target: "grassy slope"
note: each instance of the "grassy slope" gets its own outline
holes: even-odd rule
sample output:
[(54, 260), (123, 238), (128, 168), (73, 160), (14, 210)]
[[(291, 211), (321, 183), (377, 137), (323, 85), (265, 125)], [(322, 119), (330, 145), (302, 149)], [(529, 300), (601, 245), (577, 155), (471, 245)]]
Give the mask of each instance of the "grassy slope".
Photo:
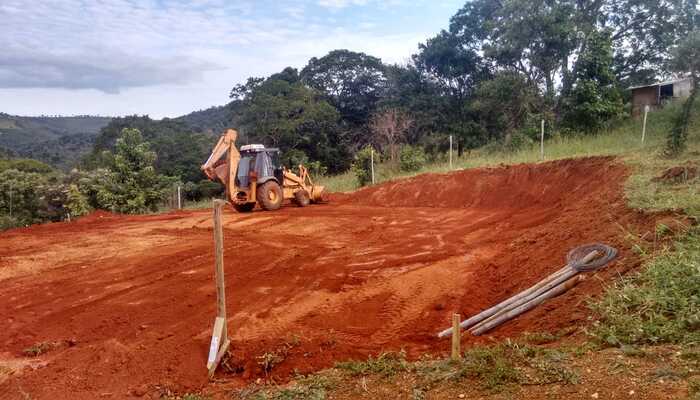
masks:
[[(640, 272), (624, 278), (610, 287), (602, 301), (591, 305), (600, 320), (587, 328), (588, 335), (579, 334), (573, 338), (561, 339), (554, 333), (543, 332), (526, 334), (511, 341), (467, 350), (462, 360), (455, 362), (440, 358), (427, 358), (417, 362), (406, 362), (400, 354), (386, 354), (364, 361), (342, 363), (333, 368), (311, 376), (301, 377), (282, 387), (266, 382), (240, 390), (224, 390), (224, 398), (259, 399), (303, 399), (406, 398), (410, 399), (447, 398), (629, 398), (677, 398), (700, 399), (700, 308), (700, 230), (687, 224), (670, 228), (660, 224), (656, 232), (661, 236), (680, 231), (675, 246), (653, 250), (638, 237), (639, 251), (648, 258)], [(700, 177), (684, 182), (662, 183), (651, 181), (667, 168), (686, 163), (700, 164), (700, 105), (698, 105), (689, 137), (688, 151), (679, 159), (669, 160), (659, 156), (676, 108), (650, 115), (645, 146), (640, 143), (640, 122), (633, 120), (625, 122), (608, 133), (593, 137), (551, 139), (546, 144), (546, 160), (595, 155), (619, 155), (633, 170), (626, 187), (630, 207), (648, 210), (682, 209), (691, 217), (700, 218)], [(454, 163), (459, 168), (539, 161), (539, 148), (533, 148), (510, 154), (487, 154), (477, 151)], [(415, 174), (393, 174), (381, 165), (378, 169), (379, 182), (425, 172), (445, 172), (448, 167), (444, 164), (431, 164)], [(332, 190), (353, 190), (356, 186), (353, 175), (345, 174), (322, 180)], [(221, 397), (222, 389), (214, 386), (207, 389), (216, 399)], [(190, 399), (208, 398), (207, 394), (191, 395)]]
[[(672, 125), (674, 116), (680, 107), (676, 106), (649, 115), (645, 143), (641, 143), (642, 122), (638, 119), (629, 119), (622, 122), (608, 132), (593, 136), (563, 137), (555, 137), (545, 141), (545, 161), (566, 158), (600, 155), (617, 155), (637, 157), (657, 154), (665, 141), (665, 135)], [(455, 169), (469, 168), (504, 164), (527, 163), (540, 162), (540, 150), (538, 145), (512, 153), (492, 153), (482, 150), (476, 150), (452, 161)], [(446, 162), (430, 163), (417, 172), (407, 173), (393, 171), (387, 165), (377, 165), (375, 173), (378, 183), (388, 180), (430, 172), (449, 172), (449, 166)], [(320, 183), (324, 185), (331, 191), (350, 191), (358, 188), (357, 181), (351, 171), (343, 174), (321, 178)], [(700, 107), (696, 107), (696, 116), (700, 111)], [(695, 134), (699, 131), (695, 123)]]

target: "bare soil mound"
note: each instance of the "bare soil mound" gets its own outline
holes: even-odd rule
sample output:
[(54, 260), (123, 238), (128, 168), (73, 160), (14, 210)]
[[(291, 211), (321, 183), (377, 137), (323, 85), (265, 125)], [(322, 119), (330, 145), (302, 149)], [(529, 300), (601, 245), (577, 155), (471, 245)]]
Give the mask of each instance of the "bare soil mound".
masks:
[[(627, 175), (625, 167), (610, 158), (590, 158), (537, 164), (461, 171), (443, 175), (427, 174), (332, 197), (331, 203), (303, 208), (288, 206), (278, 211), (240, 214), (228, 209), (224, 216), (227, 298), (232, 352), (217, 378), (229, 385), (239, 385), (261, 377), (283, 381), (292, 373), (308, 373), (339, 361), (404, 349), (410, 357), (449, 351), (449, 341), (436, 339), (435, 333), (449, 325), (451, 312), (471, 315), (529, 286), (560, 267), (569, 248), (597, 240), (617, 247), (621, 254), (614, 264), (600, 271), (569, 292), (479, 338), (464, 335), (464, 344), (517, 335), (525, 331), (575, 331), (587, 318), (586, 299), (597, 296), (614, 277), (638, 266), (639, 260), (631, 250), (631, 236), (653, 237), (656, 216), (627, 209), (622, 188)], [(42, 225), (0, 233), (0, 322), (0, 373), (7, 375), (0, 382), (0, 392), (12, 398), (56, 399), (154, 397), (165, 391), (195, 391), (207, 384), (205, 364), (215, 308), (211, 211), (201, 210), (150, 216), (119, 216), (102, 212), (72, 223)], [(40, 343), (72, 342), (28, 359), (23, 351)]]

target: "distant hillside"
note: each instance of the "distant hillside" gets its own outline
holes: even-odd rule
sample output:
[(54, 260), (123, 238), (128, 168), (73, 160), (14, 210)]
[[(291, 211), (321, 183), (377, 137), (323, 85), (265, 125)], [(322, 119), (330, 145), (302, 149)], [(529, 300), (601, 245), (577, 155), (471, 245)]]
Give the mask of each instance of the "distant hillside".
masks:
[(110, 121), (111, 117), (89, 116), (55, 117), (24, 117), (0, 113), (0, 148), (4, 149), (3, 153), (16, 155), (40, 160), (62, 168), (68, 168), (74, 165), (78, 158), (89, 151), (92, 147), (92, 143), (102, 127), (106, 126)]
[(173, 120), (183, 122), (194, 131), (211, 135), (216, 136), (222, 132), (225, 128), (235, 127), (235, 120), (236, 110), (238, 105), (235, 101), (222, 106), (216, 106), (203, 110), (196, 111), (176, 118)]
[[(35, 159), (65, 170), (72, 168), (86, 155), (91, 153), (95, 147), (99, 150), (110, 148), (115, 140), (114, 132), (104, 134), (104, 130), (114, 118), (94, 116), (52, 117), (24, 117), (0, 113), (0, 158), (17, 156)], [(197, 111), (173, 119), (163, 118), (158, 125), (152, 120), (148, 119), (148, 126), (141, 126), (142, 118), (136, 116), (116, 119), (119, 127), (136, 127), (144, 130), (148, 139), (154, 140), (156, 136), (168, 136), (178, 132), (190, 131), (196, 133), (202, 133), (211, 137), (217, 137), (225, 128), (235, 127), (236, 101), (227, 104)], [(159, 134), (151, 136), (152, 125), (158, 127)]]

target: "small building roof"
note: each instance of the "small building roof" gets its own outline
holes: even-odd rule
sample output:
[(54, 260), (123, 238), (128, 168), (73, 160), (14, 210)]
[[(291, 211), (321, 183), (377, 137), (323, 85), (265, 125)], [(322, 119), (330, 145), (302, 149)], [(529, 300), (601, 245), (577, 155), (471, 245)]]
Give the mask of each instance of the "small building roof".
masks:
[(651, 84), (634, 86), (628, 88), (628, 90), (633, 90), (642, 88), (658, 86), (662, 86), (676, 83), (691, 79), (690, 77), (684, 77), (686, 78), (681, 78), (670, 80), (655, 83)]

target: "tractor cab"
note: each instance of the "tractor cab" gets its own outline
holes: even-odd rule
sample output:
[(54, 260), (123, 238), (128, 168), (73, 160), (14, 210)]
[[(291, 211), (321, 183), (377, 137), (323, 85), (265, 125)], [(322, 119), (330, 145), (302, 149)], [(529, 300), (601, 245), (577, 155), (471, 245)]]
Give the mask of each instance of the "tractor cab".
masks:
[(236, 186), (243, 188), (248, 188), (252, 179), (256, 180), (258, 184), (262, 184), (270, 180), (274, 180), (281, 185), (284, 179), (283, 170), (280, 159), (280, 152), (278, 148), (266, 148), (261, 144), (243, 145), (240, 150), (240, 160), (238, 164), (236, 180)]

